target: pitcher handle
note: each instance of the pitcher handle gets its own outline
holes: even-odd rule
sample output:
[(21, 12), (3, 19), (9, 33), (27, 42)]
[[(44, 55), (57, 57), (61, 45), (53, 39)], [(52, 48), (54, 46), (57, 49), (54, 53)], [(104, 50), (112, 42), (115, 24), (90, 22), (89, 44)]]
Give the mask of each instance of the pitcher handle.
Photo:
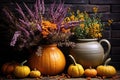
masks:
[(105, 61), (109, 54), (111, 49), (111, 45), (109, 41), (106, 39), (102, 39), (98, 42), (101, 44), (103, 42), (107, 43), (108, 48), (104, 55), (104, 57), (103, 61)]

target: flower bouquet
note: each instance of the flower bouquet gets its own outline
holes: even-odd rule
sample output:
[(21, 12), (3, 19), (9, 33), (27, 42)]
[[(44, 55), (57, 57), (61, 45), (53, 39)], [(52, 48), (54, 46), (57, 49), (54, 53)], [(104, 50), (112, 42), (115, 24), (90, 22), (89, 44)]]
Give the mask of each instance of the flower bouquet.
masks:
[[(24, 2), (24, 5), (26, 9), (26, 13), (23, 11), (19, 4), (16, 4), (17, 6), (16, 10), (19, 14), (20, 16), (17, 15), (17, 18), (14, 14), (14, 13), (7, 8), (4, 8), (3, 10), (5, 13), (9, 22), (12, 26), (12, 28), (11, 28), (14, 33), (13, 37), (10, 43), (11, 46), (15, 46), (19, 48), (20, 49), (25, 48), (23, 47), (28, 48), (35, 45), (46, 44), (57, 43), (61, 43), (60, 45), (65, 42), (69, 42), (69, 36), (72, 35), (70, 31), (71, 27), (74, 26), (78, 25), (81, 22), (79, 21), (72, 21), (68, 22), (64, 21), (65, 17), (67, 13), (68, 7), (64, 7), (64, 3), (62, 2), (61, 1), (59, 5), (54, 4), (56, 3), (55, 2), (49, 6), (48, 10), (46, 10), (44, 2), (44, 0), (37, 0), (35, 4), (34, 5), (34, 9), (30, 9)], [(72, 43), (68, 43), (67, 45), (71, 44)]]
[(98, 38), (98, 39), (102, 37), (103, 34), (102, 33), (105, 28), (105, 27), (110, 26), (110, 24), (114, 21), (110, 19), (110, 21), (109, 19), (107, 24), (106, 25), (103, 21), (102, 23), (102, 15), (98, 13), (98, 8), (97, 7), (93, 7), (93, 14), (90, 14), (85, 11), (84, 12), (80, 12), (80, 10), (77, 10), (75, 14), (75, 12), (70, 12), (68, 16), (65, 18), (67, 22), (72, 21), (81, 21), (81, 23), (73, 28), (72, 31), (74, 33), (74, 37), (78, 39), (91, 39)]

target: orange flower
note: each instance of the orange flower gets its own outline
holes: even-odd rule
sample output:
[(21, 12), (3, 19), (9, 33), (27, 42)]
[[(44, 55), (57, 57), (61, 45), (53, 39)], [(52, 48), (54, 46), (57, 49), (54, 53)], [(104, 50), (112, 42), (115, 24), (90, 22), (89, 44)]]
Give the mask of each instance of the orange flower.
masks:
[(68, 29), (62, 28), (62, 32), (65, 33), (71, 32), (70, 31), (69, 27)]
[(49, 33), (49, 31), (42, 30), (44, 31), (42, 31), (43, 37), (47, 37), (47, 36)]
[(42, 24), (42, 33), (43, 37), (48, 37), (46, 36), (50, 34), (50, 30), (54, 30), (57, 29), (57, 25), (53, 23), (52, 23), (49, 21), (44, 21), (43, 19), (41, 26)]
[(42, 29), (46, 28), (53, 29), (57, 29), (57, 25), (53, 23), (52, 23), (49, 21), (42, 21)]
[(53, 29), (57, 29), (57, 25), (53, 23), (51, 23), (51, 27), (49, 28)]

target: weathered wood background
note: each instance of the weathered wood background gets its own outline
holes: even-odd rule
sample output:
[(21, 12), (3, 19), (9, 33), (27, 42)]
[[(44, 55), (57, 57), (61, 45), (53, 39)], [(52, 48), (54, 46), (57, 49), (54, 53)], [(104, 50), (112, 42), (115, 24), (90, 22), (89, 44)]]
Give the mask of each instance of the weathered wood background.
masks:
[[(102, 20), (105, 22), (107, 22), (108, 19), (113, 19), (114, 21), (114, 22), (111, 27), (107, 28), (106, 29), (104, 33), (105, 33), (104, 38), (108, 39), (110, 42), (112, 46), (111, 51), (109, 57), (113, 58), (112, 59), (112, 62), (111, 60), (110, 64), (115, 66), (119, 71), (120, 69), (120, 0), (63, 0), (65, 1), (65, 5), (69, 6), (74, 10), (81, 9), (79, 10), (84, 11), (91, 12), (93, 7), (93, 6), (97, 6), (99, 9), (99, 13), (101, 13), (103, 15)], [(16, 51), (11, 47), (9, 45), (10, 39), (11, 41), (12, 34), (9, 33), (9, 26), (5, 21), (4, 23), (4, 19), (5, 19), (3, 15), (1, 14), (0, 15), (0, 67), (4, 62), (12, 60), (16, 60), (21, 61), (25, 59), (28, 54), (25, 52), (20, 52)], [(4, 6), (8, 6), (11, 10), (15, 11), (15, 6), (16, 8), (15, 4), (16, 2), (20, 4), (22, 6), (24, 2), (31, 7), (33, 6), (33, 3), (35, 3), (35, 0), (0, 0), (0, 13), (3, 13), (2, 12), (3, 5)], [(48, 4), (53, 2), (55, 0), (45, 0), (45, 4)], [(57, 3), (60, 0), (56, 0)]]

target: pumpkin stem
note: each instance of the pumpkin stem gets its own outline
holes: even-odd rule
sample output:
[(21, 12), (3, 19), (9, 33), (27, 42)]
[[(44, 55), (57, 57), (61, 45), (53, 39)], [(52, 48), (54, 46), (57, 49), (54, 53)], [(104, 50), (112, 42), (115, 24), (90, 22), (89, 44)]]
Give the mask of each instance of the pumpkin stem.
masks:
[(28, 61), (26, 60), (22, 62), (21, 65), (22, 66)]
[(76, 65), (77, 64), (74, 57), (71, 55), (68, 56), (73, 60), (74, 65)]
[(111, 60), (111, 58), (109, 58), (105, 61), (104, 65), (106, 66)]

